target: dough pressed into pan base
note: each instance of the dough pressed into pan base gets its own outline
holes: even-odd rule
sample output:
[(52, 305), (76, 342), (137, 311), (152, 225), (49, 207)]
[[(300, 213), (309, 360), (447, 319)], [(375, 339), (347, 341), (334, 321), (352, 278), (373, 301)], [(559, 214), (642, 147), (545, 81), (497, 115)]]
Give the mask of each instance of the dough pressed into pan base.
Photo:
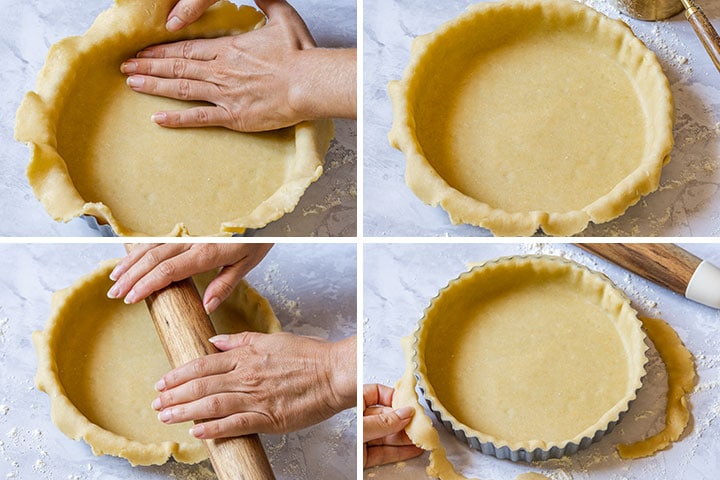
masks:
[[(648, 438), (632, 444), (620, 444), (616, 446), (622, 458), (633, 459), (651, 456), (679, 439), (688, 424), (690, 417), (690, 410), (687, 397), (694, 387), (697, 380), (693, 358), (671, 326), (662, 320), (640, 317), (648, 336), (657, 348), (668, 374), (668, 404), (666, 408), (666, 427), (660, 432)], [(469, 480), (464, 476), (457, 473), (450, 462), (429, 417), (425, 413), (415, 392), (416, 382), (414, 374), (413, 351), (414, 336), (408, 336), (400, 340), (405, 358), (406, 368), (403, 376), (396, 384), (393, 399), (393, 409), (409, 405), (416, 410), (411, 423), (405, 428), (409, 438), (419, 447), (431, 451), (429, 464), (427, 468), (428, 475), (443, 480)], [(516, 480), (548, 478), (533, 472), (519, 475)]]
[(389, 141), (406, 155), (406, 181), (415, 194), (427, 204), (443, 206), (454, 223), (468, 223), (485, 227), (497, 235), (532, 235), (539, 229), (551, 235), (571, 235), (582, 231), (590, 221), (598, 223), (611, 220), (658, 187), (662, 166), (668, 161), (672, 145), (673, 106), (669, 84), (654, 54), (638, 40), (627, 26), (574, 1), (508, 0), (476, 5), (432, 33), (417, 38), (413, 44), (410, 62), (401, 80), (390, 83), (394, 117)]
[(449, 283), (426, 309), (417, 334), (416, 358), (419, 382), (430, 405), (453, 430), (482, 445), (491, 443), (496, 450), (505, 447), (516, 452), (563, 451), (593, 439), (619, 420), (640, 387), (644, 370), (646, 345), (640, 322), (627, 297), (604, 276), (560, 257), (540, 256), (501, 257), (474, 268)]
[[(667, 447), (670, 443), (677, 441), (687, 426), (690, 416), (687, 396), (693, 389), (697, 379), (692, 354), (685, 348), (677, 334), (670, 325), (660, 319), (641, 318), (643, 328), (656, 347), (668, 373), (668, 404), (666, 414), (666, 428), (657, 434), (636, 443), (617, 445), (618, 450), (622, 458), (639, 458), (651, 455)], [(415, 445), (431, 452), (427, 472), (429, 476), (443, 480), (469, 480), (457, 472), (447, 458), (445, 450), (431, 421), (420, 404), (416, 390), (417, 384), (415, 374), (419, 367), (414, 347), (417, 337), (411, 335), (400, 340), (405, 360), (405, 371), (402, 377), (396, 384), (392, 405), (394, 409), (406, 406), (410, 406), (415, 409), (415, 414), (405, 430), (408, 436)], [(517, 478), (546, 478), (540, 474), (529, 472)], [(572, 396), (575, 392), (562, 390), (554, 392), (563, 397)], [(589, 372), (584, 381), (592, 383), (596, 381), (594, 372)], [(476, 386), (471, 384), (470, 387), (486, 393), (489, 389), (487, 385)], [(455, 354), (453, 348), (444, 348), (445, 355), (452, 358)], [(558, 411), (558, 415), (571, 416), (573, 411)], [(543, 349), (545, 344), (527, 346), (528, 348)], [(543, 388), (541, 380), (530, 386)], [(517, 370), (513, 370), (507, 377), (513, 378)], [(512, 399), (508, 397), (508, 405), (512, 405)], [(553, 420), (566, 421), (556, 416)], [(530, 396), (534, 399), (534, 389)], [(579, 341), (583, 344), (590, 343)]]
[(310, 122), (272, 132), (242, 133), (218, 127), (179, 129), (161, 128), (149, 119), (156, 111), (185, 109), (197, 104), (133, 92), (125, 83), (127, 77), (119, 71), (121, 63), (149, 45), (187, 39), (239, 34), (264, 26), (265, 16), (249, 6), (238, 7), (224, 0), (209, 9), (199, 21), (177, 33), (168, 33), (163, 25), (174, 1), (118, 0), (114, 6), (101, 14), (83, 36), (63, 39), (51, 48), (34, 91), (27, 94), (17, 114), (15, 137), (31, 147), (31, 161), (26, 172), (33, 190), (53, 219), (67, 221), (81, 215), (92, 215), (121, 235), (226, 235), (243, 232), (247, 228), (259, 228), (293, 210), (307, 187), (321, 175), (325, 152), (334, 133), (331, 120)]
[[(188, 434), (191, 423), (168, 425), (160, 422), (150, 404), (157, 395), (153, 384), (171, 369), (144, 302), (132, 306), (107, 298), (106, 293), (112, 283), (108, 277), (117, 261), (106, 261), (99, 269), (53, 295), (51, 315), (44, 330), (33, 333), (33, 341), (38, 357), (37, 387), (50, 396), (52, 421), (70, 438), (85, 440), (96, 455), (108, 454), (125, 458), (134, 465), (163, 464), (172, 456), (179, 462), (193, 463), (206, 459), (207, 453), (201, 442)], [(280, 332), (280, 325), (268, 302), (244, 281), (211, 317), (218, 333), (232, 333), (248, 330), (267, 332)], [(214, 275), (209, 273), (194, 278), (201, 292)]]

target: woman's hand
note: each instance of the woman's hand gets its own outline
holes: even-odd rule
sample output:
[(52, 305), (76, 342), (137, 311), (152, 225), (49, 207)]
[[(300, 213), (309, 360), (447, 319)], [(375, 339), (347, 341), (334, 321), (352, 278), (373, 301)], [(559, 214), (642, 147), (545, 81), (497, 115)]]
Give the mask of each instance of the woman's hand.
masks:
[(315, 338), (293, 335), (288, 333), (266, 334), (246, 332), (241, 334), (216, 336), (211, 340), (222, 352), (195, 360), (168, 373), (157, 384), (155, 388), (161, 392), (151, 406), (159, 411), (158, 418), (166, 424), (209, 419), (192, 427), (191, 434), (200, 439), (228, 437), (257, 433), (287, 433), (312, 425), (356, 404), (356, 337), (333, 343)]
[[(316, 48), (314, 40), (298, 13), (285, 0), (255, 0), (269, 20), (263, 28), (238, 35), (211, 39), (198, 39), (148, 47), (122, 64), (121, 69), (128, 77), (128, 85), (137, 92), (185, 100), (205, 101), (214, 105), (193, 107), (185, 110), (156, 112), (151, 119), (163, 127), (221, 126), (238, 131), (257, 131), (270, 130), (293, 125), (305, 120), (335, 117), (354, 117), (356, 113), (356, 53), (354, 49), (330, 49)], [(194, 17), (201, 6), (207, 8), (211, 1), (180, 1), (173, 10), (176, 14), (167, 23), (179, 24)]]
[(363, 412), (363, 460), (364, 468), (401, 461), (421, 455), (423, 450), (415, 446), (407, 436), (404, 429), (411, 420), (415, 410), (411, 407), (403, 407), (395, 410), (391, 408), (394, 389), (380, 384), (365, 384), (363, 390), (364, 403)]
[(127, 256), (121, 260), (109, 276), (115, 283), (107, 293), (110, 298), (124, 298), (126, 303), (135, 303), (175, 281), (182, 280), (196, 274), (209, 271), (221, 267), (220, 271), (207, 287), (203, 299), (204, 308), (208, 314), (214, 311), (230, 294), (244, 276), (261, 261), (271, 248), (272, 244), (205, 243), (191, 244), (151, 244), (135, 246)]

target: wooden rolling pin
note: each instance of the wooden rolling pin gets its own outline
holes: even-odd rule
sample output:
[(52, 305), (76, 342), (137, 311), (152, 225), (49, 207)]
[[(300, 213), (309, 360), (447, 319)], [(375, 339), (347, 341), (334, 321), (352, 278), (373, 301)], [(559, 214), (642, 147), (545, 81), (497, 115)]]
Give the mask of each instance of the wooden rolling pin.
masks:
[(720, 269), (710, 263), (699, 258), (674, 244), (666, 243), (578, 243), (577, 246), (619, 265), (655, 283), (700, 303), (716, 308), (720, 308)]
[[(175, 368), (202, 356), (219, 352), (217, 348), (207, 340), (216, 334), (212, 324), (202, 305), (202, 300), (192, 279), (187, 279), (182, 281), (173, 283), (167, 287), (150, 295), (146, 300), (153, 321), (171, 366)], [(258, 435), (212, 440), (203, 440), (206, 447), (216, 475), (221, 480), (275, 480), (274, 475)]]

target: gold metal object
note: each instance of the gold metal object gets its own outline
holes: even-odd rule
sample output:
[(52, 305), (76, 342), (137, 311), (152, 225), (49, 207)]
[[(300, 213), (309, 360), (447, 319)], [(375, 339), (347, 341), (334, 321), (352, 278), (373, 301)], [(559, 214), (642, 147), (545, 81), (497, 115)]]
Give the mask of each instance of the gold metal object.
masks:
[(716, 68), (720, 71), (720, 37), (710, 21), (694, 0), (611, 0), (619, 9), (631, 16), (638, 19), (652, 21), (668, 18), (684, 10), (687, 19), (693, 28)]
[(686, 7), (682, 4), (688, 0), (613, 0), (611, 1), (622, 11), (635, 18), (647, 21), (653, 21), (665, 19), (673, 16), (681, 12)]
[(681, 0), (681, 2), (685, 10), (686, 19), (687, 18), (699, 11), (699, 7), (691, 0)]

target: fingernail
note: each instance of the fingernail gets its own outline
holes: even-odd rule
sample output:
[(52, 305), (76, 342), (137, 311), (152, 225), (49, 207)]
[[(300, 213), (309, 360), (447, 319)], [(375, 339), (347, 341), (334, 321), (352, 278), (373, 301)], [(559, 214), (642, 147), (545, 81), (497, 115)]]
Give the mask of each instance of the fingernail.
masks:
[(116, 283), (111, 287), (107, 293), (107, 297), (111, 299), (117, 299), (119, 295), (120, 286)]
[(212, 337), (207, 340), (212, 343), (214, 343), (213, 344), (226, 342), (230, 336), (223, 334), (220, 335), (217, 335)]
[(412, 407), (408, 406), (404, 407), (402, 407), (394, 411), (396, 412), (395, 413), (403, 420), (411, 418), (414, 414), (416, 410)]
[(134, 76), (130, 76), (127, 80), (127, 84), (131, 87), (142, 87), (144, 83), (144, 79), (142, 77)]
[(154, 387), (156, 391), (160, 392), (164, 390), (165, 390), (166, 386), (164, 379), (161, 378), (155, 385)]
[(124, 299), (124, 303), (129, 304), (134, 304), (137, 300), (137, 295), (133, 288), (131, 289)]
[(122, 269), (120, 265), (116, 265), (114, 269), (110, 272), (109, 278), (113, 281), (117, 281), (121, 273)]
[(189, 434), (197, 438), (201, 438), (204, 434), (205, 433), (205, 429), (204, 425), (200, 424), (194, 426), (189, 430)]
[(151, 121), (152, 121), (158, 124), (161, 124), (165, 122), (167, 117), (165, 113), (163, 112), (158, 112), (151, 115)]
[(135, 62), (129, 61), (122, 64), (121, 65), (121, 71), (126, 74), (131, 74), (136, 72), (137, 70), (137, 63)]
[(154, 410), (160, 410), (162, 406), (161, 403), (159, 396), (152, 401), (151, 405)]
[(166, 423), (171, 420), (172, 416), (171, 409), (167, 409), (159, 412), (157, 416), (159, 420), (165, 423)]
[(136, 56), (139, 58), (152, 58), (154, 57), (154, 53), (150, 50), (145, 50), (138, 52)]
[(215, 297), (211, 297), (204, 305), (206, 313), (209, 314), (216, 310), (220, 303), (219, 299)]
[(174, 16), (168, 20), (166, 24), (166, 29), (171, 32), (172, 32), (176, 31), (180, 29), (184, 26), (184, 22), (179, 18), (176, 16)]

